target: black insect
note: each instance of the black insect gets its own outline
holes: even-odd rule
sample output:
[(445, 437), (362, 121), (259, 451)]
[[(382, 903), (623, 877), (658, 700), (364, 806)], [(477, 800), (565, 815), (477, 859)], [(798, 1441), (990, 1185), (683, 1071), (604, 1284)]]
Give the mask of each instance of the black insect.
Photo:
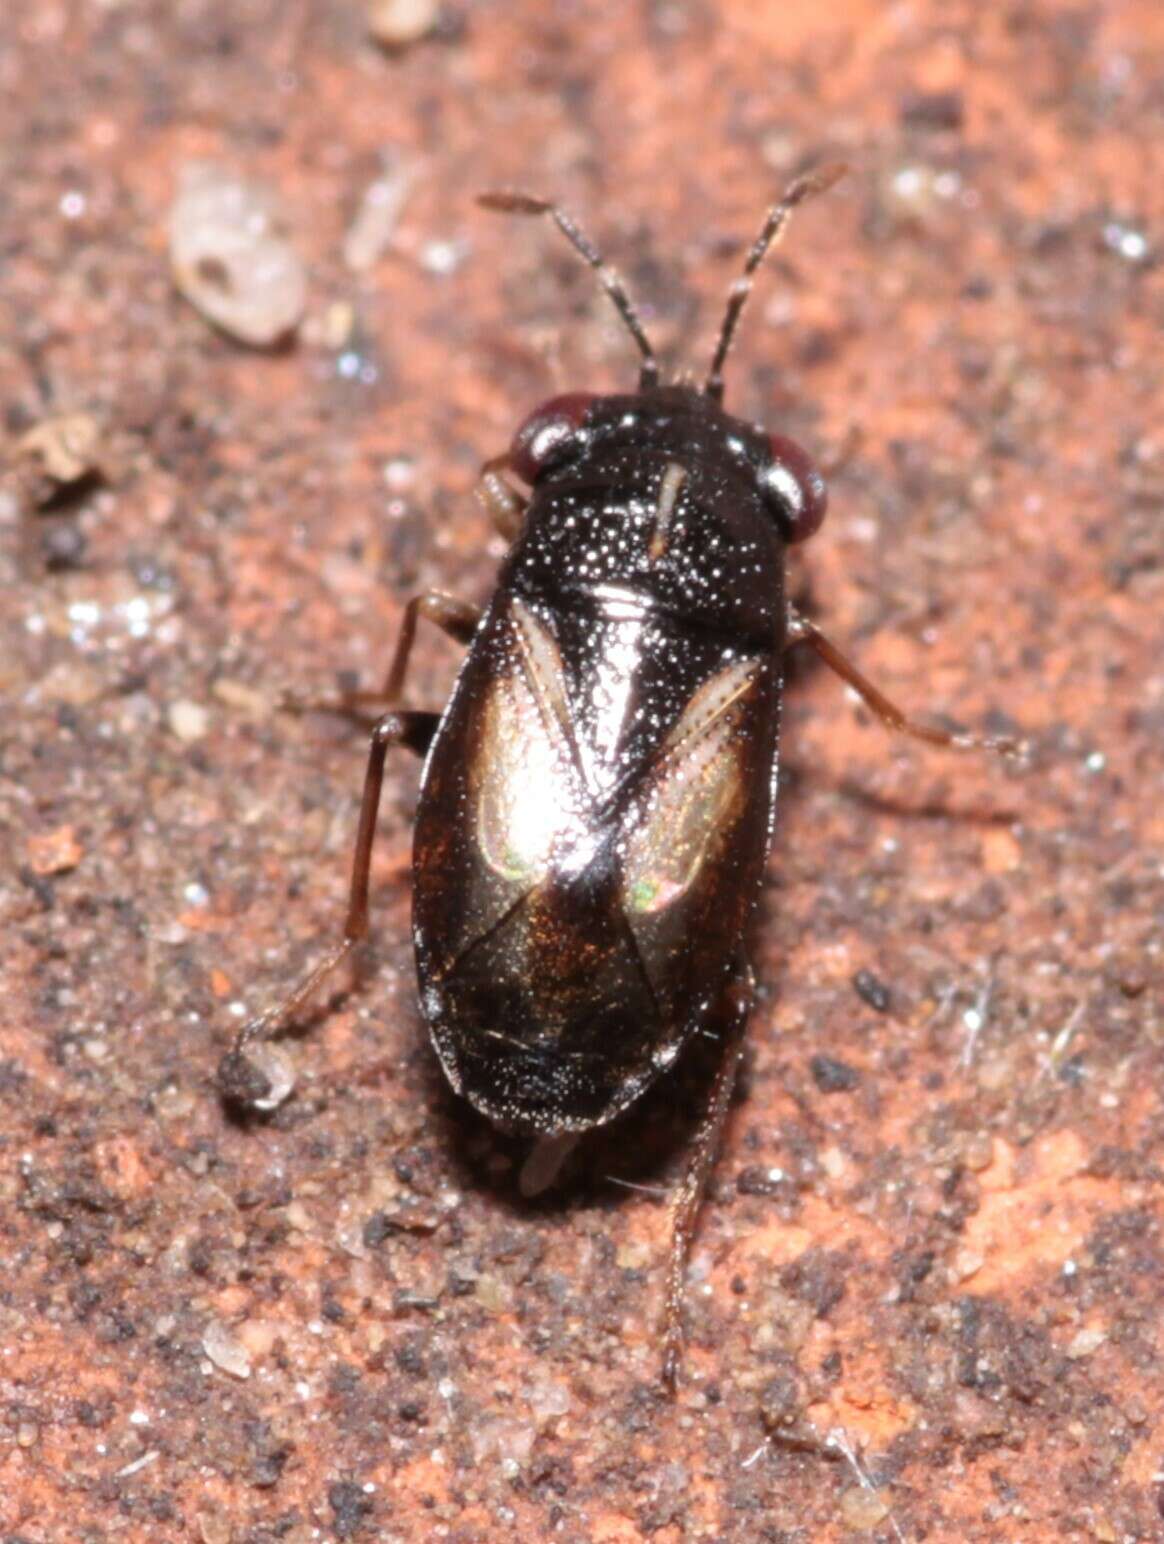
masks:
[[(683, 1273), (697, 1210), (728, 1106), (753, 987), (744, 949), (774, 826), (778, 730), (784, 655), (805, 641), (890, 725), (938, 745), (992, 745), (911, 722), (855, 670), (784, 597), (785, 549), (818, 529), (828, 500), (822, 475), (799, 445), (724, 413), (722, 371), (755, 271), (797, 203), (833, 184), (841, 169), (832, 166), (793, 183), (767, 217), (732, 291), (706, 383), (660, 385), (657, 361), (620, 281), (562, 210), (522, 194), (485, 194), (487, 208), (550, 216), (599, 277), (643, 356), (637, 391), (619, 395), (568, 394), (544, 403), (521, 424), (508, 453), (484, 468), (483, 498), (511, 547), (486, 611), (433, 592), (410, 601), (383, 691), (348, 695), (339, 707), (389, 706), (373, 731), (344, 937), (283, 1002), (244, 1027), (219, 1073), (225, 1091), (256, 1103), (264, 1082), (244, 1048), (277, 1029), (367, 932), (369, 869), (385, 756), (402, 744), (425, 758), (414, 836), (413, 924), (421, 1003), (450, 1085), (496, 1124), (540, 1137), (546, 1150), (615, 1118), (665, 1073), (696, 1032), (720, 1040), (723, 1056), (675, 1203), (666, 1300), (664, 1378), (674, 1385), (680, 1356)], [(471, 647), (444, 713), (396, 710), (420, 615)], [(502, 476), (508, 470), (531, 488), (524, 498)]]

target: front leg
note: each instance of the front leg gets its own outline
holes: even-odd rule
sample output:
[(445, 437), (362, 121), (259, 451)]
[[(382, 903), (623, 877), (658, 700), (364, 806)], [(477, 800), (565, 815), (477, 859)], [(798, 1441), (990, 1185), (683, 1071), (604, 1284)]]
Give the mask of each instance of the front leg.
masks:
[(510, 457), (507, 453), (485, 462), (481, 469), (481, 479), (475, 491), (479, 503), (488, 515), (496, 530), (507, 542), (512, 543), (521, 532), (528, 501), (501, 474), (510, 468)]
[(482, 608), (441, 591), (429, 590), (412, 597), (406, 605), (391, 664), (382, 686), (378, 690), (356, 689), (325, 698), (301, 698), (294, 694), (285, 694), (280, 705), (286, 710), (294, 712), (313, 710), (360, 716), (371, 710), (389, 708), (395, 705), (402, 695), (419, 617), (423, 617), (439, 626), (457, 642), (467, 646), (480, 620)]

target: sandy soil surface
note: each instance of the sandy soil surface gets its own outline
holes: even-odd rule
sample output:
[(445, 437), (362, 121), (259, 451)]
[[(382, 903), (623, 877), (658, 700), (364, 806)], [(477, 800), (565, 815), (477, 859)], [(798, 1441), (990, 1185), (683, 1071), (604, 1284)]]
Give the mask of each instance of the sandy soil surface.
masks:
[[(442, 5), (427, 36), (394, 50), (373, 42), (360, 0), (41, 0), (0, 17), (0, 831), (0, 1539), (15, 1541), (495, 1541), (1126, 1541), (1164, 1538), (1162, 927), (1164, 920), (1164, 429), (1162, 423), (1164, 12), (1149, 0), (1001, 5), (552, 0)], [(976, 728), (1031, 736), (1025, 770), (888, 738), (824, 670), (798, 666), (788, 686), (781, 819), (754, 950), (761, 986), (744, 1077), (693, 1256), (687, 1379), (675, 1404), (657, 1386), (665, 1205), (706, 1078), (695, 1065), (577, 1158), (561, 1192), (523, 1205), (514, 1180), (524, 1155), (447, 1093), (416, 1007), (406, 888), (416, 764), (393, 763), (375, 869), (375, 942), (290, 1042), (296, 1092), (266, 1120), (231, 1118), (213, 1076), (234, 1027), (291, 981), (338, 925), (366, 748), (349, 724), (277, 711), (278, 694), (380, 676), (407, 596), (428, 585), (483, 599), (502, 549), (470, 496), (478, 466), (551, 391), (628, 384), (634, 366), (606, 303), (551, 229), (478, 211), (474, 193), (508, 183), (562, 196), (620, 264), (672, 369), (702, 366), (739, 255), (775, 192), (804, 165), (840, 157), (848, 180), (802, 213), (762, 282), (729, 373), (729, 404), (799, 438), (833, 469), (831, 518), (792, 571), (801, 602), (901, 702)], [(201, 162), (268, 192), (307, 286), (292, 337), (263, 349), (224, 336), (174, 288), (167, 222), (185, 170)], [(457, 652), (433, 634), (419, 644), (412, 702), (442, 704)], [(385, 221), (350, 232), (373, 184)]]

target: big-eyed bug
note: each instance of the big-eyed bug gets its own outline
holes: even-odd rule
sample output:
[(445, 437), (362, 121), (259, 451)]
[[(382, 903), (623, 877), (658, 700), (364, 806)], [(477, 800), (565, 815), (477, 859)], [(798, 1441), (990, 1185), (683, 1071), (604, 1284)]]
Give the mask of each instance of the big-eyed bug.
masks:
[[(784, 550), (819, 528), (828, 498), (822, 477), (803, 448), (724, 412), (722, 370), (756, 270), (802, 198), (832, 186), (842, 168), (828, 167), (794, 182), (768, 215), (731, 293), (706, 382), (660, 385), (657, 360), (621, 282), (562, 209), (520, 193), (486, 193), (480, 201), (491, 210), (549, 215), (599, 278), (642, 355), (638, 388), (629, 394), (556, 396), (526, 417), (507, 452), (483, 468), (482, 499), (511, 545), (485, 612), (436, 591), (410, 600), (382, 690), (349, 694), (333, 705), (349, 710), (386, 707), (372, 734), (343, 938), (282, 1002), (244, 1026), (220, 1069), (220, 1085), (231, 1098), (262, 1106), (263, 1079), (246, 1047), (275, 1033), (367, 933), (370, 860), (386, 755), (397, 744), (424, 756), (413, 848), (413, 927), (421, 1005), (449, 1084), (495, 1124), (538, 1137), (547, 1152), (619, 1115), (665, 1072), (697, 1032), (722, 1043), (720, 1065), (674, 1201), (664, 1326), (664, 1380), (674, 1387), (681, 1353), (683, 1275), (699, 1204), (729, 1103), (753, 988), (744, 950), (774, 827), (778, 724), (785, 652), (807, 642), (886, 724), (937, 745), (1012, 750), (1011, 743), (953, 734), (910, 720), (864, 678), (784, 596)], [(435, 621), (469, 650), (444, 713), (397, 709), (419, 616)], [(530, 487), (525, 497), (503, 475), (508, 471)]]

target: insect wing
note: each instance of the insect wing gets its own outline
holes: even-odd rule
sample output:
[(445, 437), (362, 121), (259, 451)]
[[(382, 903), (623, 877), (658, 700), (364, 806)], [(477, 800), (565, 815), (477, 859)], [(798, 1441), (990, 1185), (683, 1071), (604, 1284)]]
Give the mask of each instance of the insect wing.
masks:
[(700, 685), (666, 737), (626, 812), (622, 882), (624, 911), (657, 998), (669, 1009), (681, 1009), (700, 989), (690, 962), (696, 962), (706, 988), (709, 962), (729, 967), (755, 897), (766, 854), (772, 795), (770, 770), (775, 731), (775, 685), (771, 664), (763, 659), (736, 659)]
[(416, 828), (416, 934), (423, 961), (434, 976), (442, 976), (518, 909), (547, 877), (557, 855), (570, 847), (584, 828), (588, 804), (572, 745), (561, 658), (551, 632), (522, 600), (511, 596), (498, 610), (466, 664), (448, 714), (431, 752)]

